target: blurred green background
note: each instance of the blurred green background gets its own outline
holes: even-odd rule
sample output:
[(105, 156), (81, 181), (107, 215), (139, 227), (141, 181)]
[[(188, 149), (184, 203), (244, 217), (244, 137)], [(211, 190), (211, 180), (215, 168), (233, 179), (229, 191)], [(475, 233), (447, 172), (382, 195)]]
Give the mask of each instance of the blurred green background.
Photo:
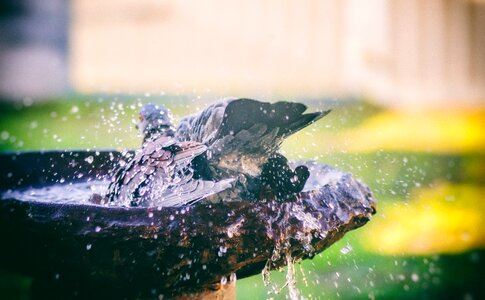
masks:
[[(311, 110), (333, 108), (330, 115), (287, 140), (282, 147), (285, 154), (292, 159), (310, 159), (329, 164), (354, 174), (370, 186), (378, 200), (378, 213), (367, 225), (346, 235), (342, 240), (314, 258), (297, 264), (297, 285), (304, 297), (326, 299), (479, 299), (484, 296), (483, 275), (485, 256), (485, 140), (483, 133), (485, 110), (452, 110), (408, 112), (387, 109), (370, 104), (366, 100), (316, 101), (305, 101)], [(54, 99), (37, 104), (21, 105), (3, 104), (0, 113), (0, 150), (9, 151), (75, 148), (90, 149), (115, 148), (137, 148), (140, 143), (140, 137), (135, 127), (139, 105), (150, 102), (164, 104), (172, 110), (175, 119), (203, 108), (209, 100), (178, 96), (75, 96), (64, 99)], [(275, 295), (270, 287), (265, 287), (261, 275), (237, 281), (237, 299), (287, 298), (287, 288)], [(11, 299), (29, 299), (30, 279), (1, 272), (0, 297)], [(273, 285), (282, 286), (285, 282), (285, 270), (272, 273)]]

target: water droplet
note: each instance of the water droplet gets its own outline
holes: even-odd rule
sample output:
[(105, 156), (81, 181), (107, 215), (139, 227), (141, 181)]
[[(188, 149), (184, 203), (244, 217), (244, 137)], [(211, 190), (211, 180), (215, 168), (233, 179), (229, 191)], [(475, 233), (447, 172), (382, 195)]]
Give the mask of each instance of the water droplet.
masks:
[(101, 227), (100, 226), (96, 226), (95, 228), (95, 232), (100, 232), (101, 231)]
[(94, 157), (93, 156), (89, 156), (84, 159), (88, 164), (89, 164), (93, 163), (94, 159)]
[(31, 97), (24, 97), (22, 100), (23, 105), (27, 107), (32, 105), (34, 101), (33, 100)]
[(353, 249), (351, 245), (348, 245), (340, 249), (340, 252), (343, 254), (347, 254), (353, 250), (351, 249)]
[(9, 132), (5, 131), (2, 131), (0, 135), (1, 139), (6, 140), (8, 139), (10, 135)]
[(419, 276), (415, 273), (414, 272), (411, 276), (412, 281), (417, 282), (419, 281)]
[(86, 246), (86, 250), (90, 251), (89, 250), (93, 247), (92, 246), (91, 244), (87, 244)]

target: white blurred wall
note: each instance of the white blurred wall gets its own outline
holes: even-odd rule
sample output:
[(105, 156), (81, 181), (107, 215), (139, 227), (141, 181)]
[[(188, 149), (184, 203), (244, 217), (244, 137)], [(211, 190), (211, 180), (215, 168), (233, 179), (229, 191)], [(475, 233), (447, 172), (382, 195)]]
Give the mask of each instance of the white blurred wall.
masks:
[[(390, 105), (405, 106), (485, 105), (485, 1), (447, 0), (311, 0), (304, 1), (210, 0), (199, 1), (178, 0), (72, 0), (70, 5), (69, 48), (64, 48), (46, 32), (64, 32), (54, 17), (28, 17), (35, 22), (32, 31), (13, 30), (13, 39), (0, 39), (0, 94), (5, 91), (15, 95), (45, 95), (67, 91), (69, 84), (81, 92), (157, 92), (200, 94), (209, 90), (220, 95), (295, 97), (349, 96), (368, 96)], [(50, 3), (60, 4), (59, 0), (50, 0), (41, 5), (31, 0), (21, 0), (29, 7), (41, 11), (56, 11)], [(28, 47), (18, 48), (15, 35), (23, 32)], [(58, 5), (56, 16), (63, 18), (65, 5)]]
[(68, 70), (68, 24), (69, 2), (62, 0), (1, 0), (0, 5), (0, 99), (3, 98), (29, 102), (57, 94), (64, 93), (69, 89)]
[(449, 0), (404, 0), (248, 1), (180, 1), (176, 0), (156, 1), (103, 1), (75, 0), (73, 8), (74, 19), (72, 30), (72, 77), (75, 86), (83, 91), (91, 92), (99, 89), (146, 92), (170, 91), (178, 90), (199, 92), (209, 89), (222, 94), (241, 94), (256, 93), (294, 97), (303, 97), (365, 95), (386, 103), (400, 106), (485, 104), (485, 5), (479, 1)]

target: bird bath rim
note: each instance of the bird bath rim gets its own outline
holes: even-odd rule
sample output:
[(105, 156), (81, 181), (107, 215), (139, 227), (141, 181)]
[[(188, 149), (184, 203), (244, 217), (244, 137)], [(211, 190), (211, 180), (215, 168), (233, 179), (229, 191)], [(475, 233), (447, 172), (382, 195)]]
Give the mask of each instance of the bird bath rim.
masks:
[[(4, 237), (6, 247), (0, 247), (0, 266), (40, 279), (51, 278), (50, 285), (60, 281), (54, 278), (60, 274), (64, 286), (78, 289), (86, 293), (95, 286), (107, 285), (122, 290), (124, 295), (135, 291), (125, 290), (136, 285), (140, 290), (133, 295), (145, 295), (155, 288), (162, 293), (175, 294), (200, 288), (207, 289), (235, 271), (240, 278), (260, 273), (281, 238), (288, 235), (291, 241), (290, 246), (295, 257), (308, 258), (330, 246), (348, 231), (364, 225), (375, 211), (375, 201), (367, 187), (347, 174), (340, 172), (334, 182), (322, 187), (317, 191), (302, 192), (299, 199), (282, 203), (269, 201), (260, 203), (239, 202), (197, 205), (192, 207), (109, 207), (91, 204), (57, 204), (37, 202), (28, 202), (11, 199), (0, 200), (0, 236)], [(57, 183), (62, 177), (66, 183), (83, 173), (83, 179), (108, 177), (122, 154), (115, 150), (56, 150), (0, 153), (0, 191), (10, 187), (23, 187), (31, 185)], [(308, 253), (301, 249), (304, 242), (315, 249), (315, 253)], [(304, 232), (305, 241), (296, 239), (298, 231)], [(325, 236), (313, 235), (324, 230)], [(281, 266), (284, 262), (275, 262), (274, 267)], [(74, 286), (80, 282), (84, 286)]]

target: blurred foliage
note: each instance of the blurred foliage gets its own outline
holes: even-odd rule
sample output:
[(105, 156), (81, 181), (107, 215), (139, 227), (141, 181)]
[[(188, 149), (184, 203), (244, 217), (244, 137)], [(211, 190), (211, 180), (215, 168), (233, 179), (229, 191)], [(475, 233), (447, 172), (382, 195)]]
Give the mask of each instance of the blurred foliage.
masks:
[[(485, 296), (481, 282), (485, 250), (484, 222), (485, 168), (485, 139), (484, 130), (485, 110), (469, 111), (389, 111), (364, 102), (354, 101), (305, 101), (313, 111), (332, 108), (332, 112), (322, 120), (288, 139), (282, 147), (288, 158), (302, 160), (314, 159), (353, 173), (370, 186), (378, 200), (378, 213), (369, 224), (349, 234), (342, 240), (314, 258), (300, 263), (302, 271), (297, 271), (298, 287), (306, 298), (343, 299), (440, 299), (444, 298), (465, 299), (478, 299)], [(199, 110), (207, 105), (207, 101), (180, 96), (172, 97), (122, 97), (96, 96), (74, 96), (64, 101), (48, 101), (27, 106), (0, 104), (0, 151), (78, 148), (135, 148), (140, 146), (140, 137), (134, 127), (140, 103), (163, 103), (171, 109), (176, 119)], [(237, 281), (238, 299), (286, 298), (286, 289), (277, 295), (268, 294), (269, 288), (264, 286), (261, 275)], [(0, 273), (0, 299), (28, 299), (29, 279)], [(285, 272), (273, 271), (273, 281), (280, 286), (284, 285)]]
[[(485, 267), (484, 250), (472, 250), (460, 254), (450, 255), (402, 256), (380, 255), (366, 251), (359, 243), (360, 231), (348, 233), (343, 239), (312, 259), (303, 261), (298, 264), (296, 275), (298, 289), (306, 299), (483, 299), (485, 292), (482, 282), (481, 270)], [(283, 290), (278, 294), (269, 293), (270, 288), (264, 286), (261, 276), (255, 276), (237, 281), (237, 299), (287, 299), (287, 291)], [(285, 283), (285, 269), (272, 272), (272, 281), (280, 287)], [(348, 249), (350, 244), (353, 250), (347, 253), (342, 249)]]
[(361, 243), (366, 249), (383, 254), (398, 254), (403, 255), (445, 253), (459, 253), (469, 249), (478, 248), (485, 248), (485, 203), (483, 199), (485, 192), (485, 187), (468, 184), (455, 185), (447, 183), (440, 183), (431, 188), (419, 189), (414, 192), (411, 197), (412, 201), (395, 203), (382, 203), (380, 209), (386, 213), (375, 217), (361, 238)]
[(443, 111), (413, 111), (409, 112), (389, 111), (384, 112), (368, 120), (358, 129), (343, 135), (350, 141), (347, 146), (349, 151), (374, 151), (378, 150), (420, 152), (447, 153), (459, 153), (468, 152), (485, 153), (485, 135), (483, 131), (485, 127), (485, 110), (460, 110), (456, 109)]
[[(287, 142), (293, 149), (297, 145), (306, 145), (303, 150), (306, 155), (316, 156), (321, 154), (323, 150), (329, 152), (348, 152), (357, 153), (381, 151), (444, 154), (476, 153), (485, 154), (485, 110), (466, 110), (399, 112), (401, 111), (380, 111), (366, 118), (364, 114), (358, 127), (345, 127), (341, 124), (354, 119), (356, 115), (352, 118), (349, 114), (356, 114), (360, 111), (347, 107), (334, 109), (329, 116), (322, 120), (323, 126), (309, 129), (304, 134), (292, 136)], [(342, 115), (346, 117), (339, 121), (331, 118), (337, 118)]]

